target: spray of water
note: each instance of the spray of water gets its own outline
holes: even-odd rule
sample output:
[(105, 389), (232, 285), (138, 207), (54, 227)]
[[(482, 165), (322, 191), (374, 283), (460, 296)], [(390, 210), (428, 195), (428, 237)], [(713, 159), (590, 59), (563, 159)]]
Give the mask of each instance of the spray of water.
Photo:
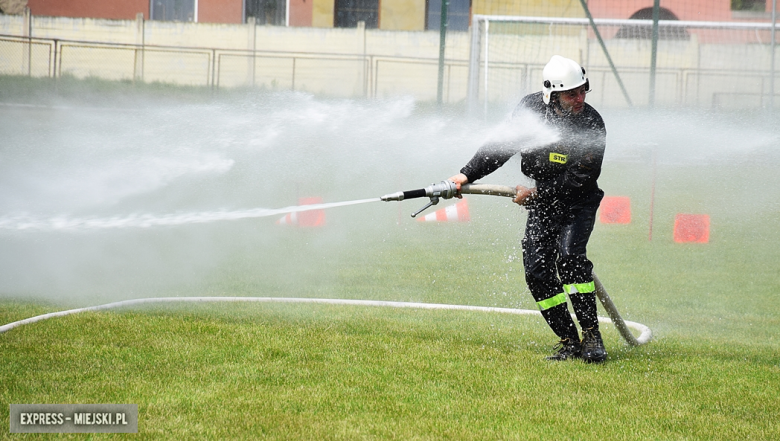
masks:
[(173, 226), (265, 217), (283, 214), (325, 209), (380, 201), (379, 197), (361, 200), (287, 207), (278, 209), (270, 209), (260, 208), (244, 210), (184, 213), (162, 215), (140, 214), (102, 218), (78, 218), (56, 217), (45, 219), (39, 219), (21, 216), (0, 218), (0, 229), (13, 230), (58, 231), (66, 231), (100, 229), (145, 228), (160, 226)]
[[(454, 175), (484, 142), (520, 141), (527, 146), (552, 142), (557, 135), (529, 116), (494, 123), (421, 110), (411, 98), (367, 101), (319, 99), (303, 93), (282, 93), (190, 104), (151, 101), (131, 108), (98, 109), (102, 103), (68, 100), (49, 107), (0, 106), (0, 132), (4, 137), (0, 156), (0, 296), (39, 297), (81, 305), (140, 297), (175, 295), (314, 295), (323, 283), (338, 284), (338, 272), (357, 261), (368, 262), (381, 256), (380, 244), (405, 242), (399, 238), (412, 230), (408, 214), (422, 205), (415, 202), (367, 204), (381, 195), (425, 186)], [(659, 168), (659, 195), (671, 190), (663, 187), (664, 171), (689, 165), (742, 163), (773, 154), (778, 136), (771, 127), (726, 117), (678, 112), (641, 113), (603, 110), (608, 136), (602, 187), (611, 195), (625, 192), (613, 182), (640, 181), (644, 175), (620, 176), (622, 169), (631, 174), (655, 155)], [(720, 203), (753, 210), (779, 199), (777, 177), (767, 176), (744, 188), (732, 188)], [(495, 243), (507, 247), (507, 253), (519, 253), (515, 237), (522, 226), (515, 212), (495, 201)], [(319, 229), (285, 228), (268, 221), (269, 217), (297, 211), (327, 209), (327, 225)], [(515, 158), (485, 181), (505, 185), (528, 184)], [(471, 242), (467, 228), (451, 239), (457, 246)], [(303, 197), (340, 202), (298, 206)], [(370, 265), (354, 271), (374, 271)]]
[[(64, 98), (48, 106), (0, 106), (0, 131), (5, 139), (0, 154), (0, 286), (1, 296), (41, 297), (71, 304), (85, 304), (137, 297), (222, 292), (226, 280), (241, 280), (245, 295), (258, 295), (270, 287), (286, 286), (287, 293), (300, 294), (332, 276), (322, 262), (339, 263), (338, 256), (373, 245), (364, 238), (388, 238), (412, 209), (402, 204), (367, 204), (385, 193), (423, 187), (452, 175), (469, 159), (476, 147), (491, 137), (520, 137), (529, 142), (543, 142), (555, 135), (530, 120), (519, 134), (516, 127), (421, 111), (411, 98), (365, 101), (318, 99), (303, 93), (282, 93), (181, 104), (169, 101), (103, 103)], [(266, 219), (309, 210), (326, 210), (327, 222), (319, 230), (278, 226)], [(300, 206), (301, 199), (313, 196), (327, 203)], [(510, 184), (521, 177), (516, 171)]]

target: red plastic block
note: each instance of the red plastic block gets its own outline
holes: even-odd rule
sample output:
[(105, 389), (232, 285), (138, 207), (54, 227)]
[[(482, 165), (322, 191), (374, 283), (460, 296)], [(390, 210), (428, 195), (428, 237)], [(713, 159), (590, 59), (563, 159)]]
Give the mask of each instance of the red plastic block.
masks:
[[(318, 227), (325, 224), (325, 211), (321, 209), (315, 210), (305, 211), (297, 213), (298, 226), (305, 227)], [(299, 198), (299, 205), (305, 205), (322, 204), (322, 198), (318, 197)]]
[(600, 206), (600, 212), (599, 216), (600, 222), (608, 224), (610, 223), (627, 224), (631, 222), (631, 215), (630, 198), (621, 196), (607, 196), (602, 199)]
[(705, 214), (677, 214), (675, 219), (674, 230), (674, 241), (680, 243), (690, 242), (699, 243), (708, 243), (709, 239), (710, 217)]

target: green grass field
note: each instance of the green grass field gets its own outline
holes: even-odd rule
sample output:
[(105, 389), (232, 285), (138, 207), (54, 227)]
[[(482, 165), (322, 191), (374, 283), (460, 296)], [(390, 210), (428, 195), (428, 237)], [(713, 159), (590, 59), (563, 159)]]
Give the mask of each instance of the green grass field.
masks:
[(615, 332), (605, 332), (611, 359), (603, 365), (545, 362), (550, 339), (543, 324), (534, 319), (472, 313), (403, 311), (368, 308), (264, 305), (202, 308), (182, 307), (180, 311), (88, 314), (42, 323), (3, 337), (3, 399), (7, 402), (87, 403), (122, 402), (139, 404), (139, 429), (142, 438), (279, 439), (773, 439), (779, 434), (776, 423), (778, 366), (773, 348), (754, 344), (720, 344), (715, 340), (663, 338), (647, 346), (629, 349), (621, 344)]
[[(600, 184), (607, 194), (631, 197), (633, 221), (627, 225), (597, 224), (588, 250), (596, 272), (625, 318), (651, 327), (656, 339), (642, 347), (627, 347), (612, 326), (603, 325), (609, 359), (602, 365), (546, 362), (556, 338), (539, 317), (488, 313), (295, 304), (181, 304), (72, 315), (23, 326), (0, 335), (0, 403), (132, 403), (139, 407), (139, 439), (450, 439), (693, 440), (780, 439), (780, 340), (778, 256), (780, 181), (773, 151), (703, 164), (659, 163), (656, 173), (652, 241), (648, 240), (653, 169), (649, 161), (607, 161)], [(71, 297), (0, 292), (0, 325), (51, 311), (130, 298), (172, 296), (306, 297), (406, 301), (535, 309), (524, 283), (519, 245), (524, 213), (499, 197), (469, 196), (471, 223), (423, 224), (407, 218), (422, 202), (378, 203), (332, 209), (323, 229), (280, 228), (270, 219), (253, 219), (168, 229), (107, 233), (116, 252), (127, 251), (120, 244), (131, 241), (138, 248), (157, 246), (166, 252), (183, 247), (217, 257), (173, 283), (141, 280), (113, 293), (105, 267), (86, 268), (79, 276), (93, 283)], [(676, 213), (710, 214), (711, 234), (708, 244), (678, 244), (671, 237)], [(12, 434), (0, 429), (0, 439), (40, 438), (44, 435)], [(58, 435), (62, 438), (126, 438), (118, 435)], [(5, 234), (3, 243), (16, 246), (20, 236)], [(40, 241), (67, 241), (53, 234), (42, 234)], [(8, 412), (0, 412), (0, 427), (9, 427)], [(507, 184), (505, 175), (484, 182)], [(161, 272), (169, 270), (158, 255)], [(66, 240), (86, 241), (84, 234)]]

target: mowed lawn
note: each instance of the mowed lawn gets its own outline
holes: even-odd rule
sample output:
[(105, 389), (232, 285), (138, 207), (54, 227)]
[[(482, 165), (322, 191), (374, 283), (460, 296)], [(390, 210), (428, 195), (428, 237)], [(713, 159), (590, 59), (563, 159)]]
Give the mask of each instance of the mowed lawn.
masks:
[[(579, 362), (551, 363), (544, 360), (551, 340), (539, 318), (496, 314), (306, 305), (245, 304), (241, 305), (180, 306), (179, 310), (90, 313), (50, 320), (8, 332), (0, 342), (4, 362), (0, 374), (4, 403), (137, 403), (139, 408), (139, 431), (142, 438), (281, 439), (775, 439), (780, 433), (774, 417), (780, 410), (776, 347), (748, 342), (736, 345), (698, 338), (662, 338), (644, 347), (626, 348), (612, 328), (605, 331), (610, 360), (599, 366)], [(4, 302), (3, 321), (30, 311), (30, 306)]]
[[(656, 339), (641, 347), (627, 347), (612, 326), (603, 326), (609, 358), (603, 365), (545, 361), (557, 340), (540, 317), (491, 313), (304, 304), (248, 303), (180, 304), (71, 315), (22, 326), (0, 335), (0, 395), (3, 403), (127, 403), (139, 405), (139, 435), (99, 435), (103, 438), (176, 439), (562, 439), (693, 440), (780, 439), (780, 320), (778, 263), (780, 176), (765, 157), (754, 155), (747, 161), (687, 165), (661, 160), (655, 170), (647, 159), (607, 162), (601, 182), (607, 194), (631, 198), (631, 224), (597, 224), (589, 250), (596, 272), (625, 318), (651, 327)], [(200, 296), (306, 297), (406, 301), (535, 309), (523, 279), (520, 245), (524, 214), (502, 198), (469, 195), (470, 223), (420, 223), (407, 218), (424, 201), (372, 204), (332, 209), (323, 228), (284, 228), (273, 224), (274, 219), (255, 219), (178, 227), (94, 233), (117, 253), (149, 253), (149, 267), (127, 268), (127, 280), (148, 271), (148, 281), (111, 280), (101, 266), (83, 267), (69, 294), (0, 292), (0, 325), (51, 311), (141, 297)], [(672, 236), (676, 214), (707, 214), (711, 220), (709, 243), (675, 243)], [(88, 233), (4, 234), (3, 243), (19, 247), (51, 241), (73, 249), (94, 239)], [(177, 267), (178, 248), (213, 257), (194, 270)], [(0, 439), (40, 438), (0, 431)], [(190, 275), (186, 280), (158, 277), (171, 272)], [(484, 182), (513, 185), (500, 175)], [(8, 413), (0, 412), (0, 426), (9, 427)], [(58, 435), (81, 440), (84, 435)]]
[[(778, 283), (773, 262), (776, 227), (765, 215), (729, 215), (729, 210), (714, 209), (710, 244), (677, 244), (671, 240), (675, 208), (658, 198), (654, 240), (647, 240), (647, 213), (636, 202), (634, 222), (627, 225), (597, 225), (591, 249), (598, 274), (626, 318), (651, 326), (657, 338), (643, 347), (627, 347), (612, 326), (603, 325), (609, 360), (602, 365), (545, 361), (556, 339), (539, 317), (491, 313), (294, 304), (187, 304), (74, 315), (23, 326), (0, 336), (2, 398), (5, 403), (138, 403), (140, 438), (281, 439), (779, 439), (780, 347), (777, 338), (780, 325), (775, 299)], [(320, 239), (318, 231), (284, 230), (271, 254), (244, 250), (196, 286), (171, 292), (175, 295), (211, 295), (358, 298), (529, 308), (534, 306), (523, 284), (517, 244), (524, 215), (506, 218), (504, 200), (471, 198), (472, 221), (465, 225), (406, 223), (379, 234), (357, 228), (347, 237)], [(5, 299), (0, 310), (3, 324), (63, 307), (58, 305)], [(336, 213), (329, 228), (341, 221)]]

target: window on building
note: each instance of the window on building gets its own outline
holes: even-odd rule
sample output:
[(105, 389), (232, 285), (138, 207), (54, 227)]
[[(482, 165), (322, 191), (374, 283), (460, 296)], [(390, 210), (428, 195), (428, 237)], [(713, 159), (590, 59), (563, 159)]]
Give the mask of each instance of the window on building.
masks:
[[(471, 0), (449, 0), (449, 4), (447, 14), (447, 31), (467, 31), (469, 26), (470, 16)], [(439, 30), (441, 23), (441, 12), (442, 0), (426, 0), (426, 30)]]
[[(635, 39), (652, 39), (652, 25), (629, 26), (627, 25), (621, 27), (614, 38)], [(659, 34), (657, 38), (667, 40), (688, 40), (690, 36), (685, 28), (681, 27), (659, 27)], [(653, 7), (641, 9), (632, 15), (629, 19), (642, 20), (653, 20)], [(668, 9), (661, 7), (659, 10), (659, 20), (679, 20), (677, 16)]]
[(364, 21), (366, 28), (374, 29), (378, 27), (379, 17), (379, 0), (335, 0), (334, 23), (334, 27), (347, 28), (356, 28), (359, 21)]
[(151, 9), (150, 20), (191, 22), (195, 21), (195, 0), (151, 0)]
[(245, 0), (245, 4), (246, 18), (251, 17), (255, 17), (257, 24), (285, 25), (286, 15), (285, 9), (287, 4), (286, 0)]
[(731, 0), (731, 10), (736, 11), (753, 11), (762, 12), (766, 11), (766, 0)]

